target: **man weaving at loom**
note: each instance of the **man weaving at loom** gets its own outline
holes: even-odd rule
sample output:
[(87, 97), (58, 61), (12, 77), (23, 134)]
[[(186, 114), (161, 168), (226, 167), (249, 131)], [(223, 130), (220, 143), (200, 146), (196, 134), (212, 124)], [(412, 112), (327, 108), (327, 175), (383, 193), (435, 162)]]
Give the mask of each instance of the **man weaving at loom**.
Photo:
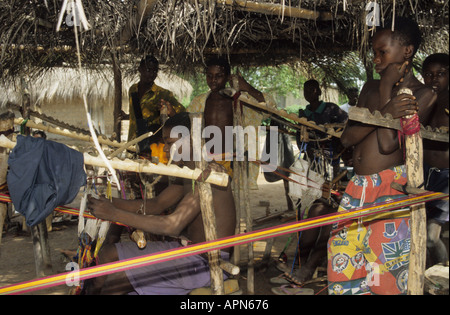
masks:
[[(105, 198), (90, 198), (88, 204), (91, 213), (98, 218), (122, 223), (135, 228), (158, 235), (179, 236), (183, 235), (189, 242), (196, 243), (205, 241), (198, 186), (190, 180), (186, 180), (181, 184), (171, 184), (155, 198), (148, 200), (129, 200), (113, 199), (112, 203)], [(92, 279), (87, 285), (86, 294), (138, 294), (142, 295), (159, 294), (187, 294), (194, 289), (210, 285), (210, 272), (207, 258), (202, 255), (195, 255), (116, 273)], [(230, 185), (226, 187), (219, 187), (212, 185), (213, 204), (217, 225), (217, 237), (221, 238), (233, 235), (235, 230), (235, 208)], [(182, 246), (180, 240), (170, 242), (152, 242), (144, 249), (139, 249), (134, 242), (123, 242), (106, 246), (100, 251), (98, 259), (101, 264), (176, 248)], [(187, 146), (191, 147), (190, 136), (171, 135), (171, 130), (176, 126), (183, 126), (190, 130), (190, 119), (188, 113), (180, 113), (170, 118), (163, 128), (164, 151), (168, 154), (175, 144), (182, 158), (177, 164), (185, 167), (194, 168), (194, 162), (192, 158), (184, 159), (180, 150)], [(171, 214), (160, 216), (163, 210), (176, 204), (176, 208)], [(223, 168), (214, 162), (210, 162), (210, 167), (215, 170), (226, 172)], [(228, 260), (230, 252), (226, 249), (221, 252), (222, 259)], [(142, 209), (146, 215), (136, 213)], [(184, 142), (180, 148), (179, 141)]]

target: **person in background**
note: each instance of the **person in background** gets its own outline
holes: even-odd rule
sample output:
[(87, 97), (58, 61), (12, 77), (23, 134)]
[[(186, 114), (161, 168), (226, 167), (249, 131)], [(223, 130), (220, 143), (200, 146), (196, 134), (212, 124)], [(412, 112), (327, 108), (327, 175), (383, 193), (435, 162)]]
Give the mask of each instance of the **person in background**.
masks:
[[(428, 123), (432, 128), (449, 127), (449, 54), (437, 53), (429, 56), (424, 60), (422, 68), (422, 74), (425, 85), (429, 86), (437, 95), (437, 100), (431, 117)], [(423, 139), (424, 176), (425, 186), (425, 190), (447, 193), (449, 193), (449, 148), (447, 144), (441, 142)], [(448, 266), (449, 261), (448, 254), (446, 247), (440, 236), (443, 225), (449, 222), (449, 201), (448, 200), (439, 200), (426, 203), (427, 215), (427, 247), (429, 256), (426, 263), (429, 267), (439, 263), (443, 264)]]
[(356, 106), (358, 100), (359, 92), (357, 88), (355, 87), (353, 87), (348, 89), (348, 102), (340, 106), (340, 109), (346, 112), (347, 113), (349, 112), (349, 108), (353, 106)]
[[(122, 119), (129, 119), (128, 142), (145, 133), (150, 131), (154, 132), (159, 131), (149, 138), (149, 141), (141, 142), (139, 155), (151, 158), (152, 152), (151, 145), (153, 148), (153, 156), (155, 156), (155, 152), (162, 152), (163, 147), (160, 130), (162, 123), (161, 109), (165, 108), (168, 118), (178, 113), (185, 111), (184, 107), (175, 97), (172, 92), (159, 86), (155, 83), (159, 70), (159, 62), (153, 55), (148, 55), (141, 59), (138, 70), (140, 75), (140, 81), (129, 88), (129, 116), (122, 111), (121, 113)], [(158, 156), (158, 162), (166, 161), (164, 153)], [(154, 144), (158, 146), (152, 146)]]

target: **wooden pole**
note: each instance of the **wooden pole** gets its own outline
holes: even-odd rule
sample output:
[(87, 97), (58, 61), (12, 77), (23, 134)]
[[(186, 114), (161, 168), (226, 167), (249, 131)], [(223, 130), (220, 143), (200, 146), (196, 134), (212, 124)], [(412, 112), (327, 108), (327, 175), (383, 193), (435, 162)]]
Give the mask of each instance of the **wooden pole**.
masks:
[[(240, 225), (240, 218), (243, 214), (242, 205), (244, 210), (246, 221), (246, 231), (247, 233), (251, 232), (253, 223), (249, 198), (248, 169), (248, 161), (246, 156), (243, 161), (237, 158), (241, 158), (236, 153), (235, 168), (238, 171), (233, 176), (239, 184), (234, 187), (238, 189), (234, 194), (238, 197), (235, 204), (241, 209), (239, 210), (240, 216), (238, 221)], [(254, 262), (253, 243), (248, 243), (247, 284), (247, 294), (251, 295), (255, 293), (254, 286)], [(234, 126), (240, 126), (244, 127), (243, 120), (243, 114), (241, 110), (240, 96), (233, 105), (233, 115), (234, 113), (233, 122)], [(239, 83), (237, 79), (233, 78), (232, 84), (236, 91), (239, 91)]]
[[(144, 160), (135, 161), (127, 159), (125, 161), (115, 158), (108, 161), (114, 169), (123, 170), (140, 173), (147, 173), (172, 176), (189, 179), (196, 179), (203, 172), (199, 169), (195, 169), (193, 170), (186, 167), (181, 168), (175, 165), (154, 164)], [(212, 171), (205, 182), (220, 186), (227, 187), (229, 179), (227, 174)], [(106, 167), (105, 163), (101, 157), (96, 157), (92, 156), (87, 153), (84, 153), (84, 164), (93, 166)], [(16, 143), (1, 135), (0, 136), (0, 147), (3, 147), (12, 149), (15, 147)]]
[[(268, 106), (266, 103), (262, 102), (260, 103), (242, 93), (238, 98), (240, 102), (243, 102), (243, 105), (255, 108), (271, 114), (274, 114), (287, 119), (294, 121), (294, 122), (328, 134), (338, 138), (340, 138), (342, 131), (335, 131), (334, 127), (338, 126), (344, 128), (346, 123), (340, 124), (327, 124), (333, 127), (327, 127), (327, 125), (317, 125), (314, 121), (309, 121), (303, 117), (298, 117), (298, 115), (294, 113), (289, 113), (284, 110), (275, 109)], [(234, 88), (229, 88), (221, 90), (222, 94), (232, 97), (236, 94), (238, 90)], [(299, 128), (301, 126), (296, 126)]]
[[(411, 207), (410, 229), (411, 233), (411, 243), (409, 267), (407, 291), (409, 295), (423, 295), (424, 283), (424, 277), (426, 266), (426, 238), (427, 234), (426, 223), (426, 215), (425, 204), (420, 204)], [(415, 188), (420, 186), (423, 182), (423, 154), (422, 139), (419, 132), (409, 135), (405, 133), (405, 141), (407, 176), (408, 186)], [(413, 94), (410, 89), (400, 89), (399, 94)], [(414, 116), (408, 116), (407, 119), (411, 119)]]
[[(242, 185), (241, 186), (244, 203), (245, 212), (246, 218), (246, 232), (249, 233), (253, 231), (253, 221), (251, 211), (249, 196), (248, 170), (248, 162), (246, 157), (244, 161), (240, 162), (241, 166), (241, 181)], [(247, 279), (247, 294), (252, 295), (255, 293), (254, 282), (254, 259), (253, 242), (248, 244), (248, 256)]]
[[(32, 227), (31, 228), (31, 232), (33, 244), (33, 250), (35, 259), (36, 275), (40, 277), (51, 274), (52, 268), (50, 250), (48, 240), (48, 236), (46, 220), (43, 220), (42, 222)], [(30, 95), (23, 90), (22, 111), (21, 113), (24, 119), (30, 119)], [(27, 127), (25, 127), (25, 135), (29, 135), (31, 130)]]
[[(90, 134), (88, 135), (70, 131), (66, 129), (57, 128), (50, 126), (46, 126), (42, 124), (36, 123), (30, 120), (28, 120), (25, 124), (26, 127), (42, 130), (47, 132), (64, 136), (71, 138), (89, 142), (93, 142), (93, 139)], [(116, 141), (112, 141), (99, 136), (98, 140), (100, 144), (104, 144), (110, 146), (120, 148), (126, 146), (126, 149), (132, 151), (136, 151), (137, 148), (128, 146), (127, 143), (120, 143)], [(14, 121), (15, 124), (20, 125), (24, 122), (24, 118), (15, 118)]]
[[(268, 15), (276, 15), (297, 18), (312, 20), (319, 20), (326, 21), (333, 20), (333, 14), (330, 12), (324, 12), (313, 10), (298, 8), (285, 5), (269, 3), (264, 3), (255, 1), (241, 0), (216, 0), (216, 4), (221, 4), (227, 6), (233, 7), (234, 10), (238, 10), (257, 13), (260, 13)], [(206, 0), (199, 0), (199, 2), (204, 3), (209, 2)], [(189, 1), (194, 2), (194, 0)]]
[(114, 77), (114, 97), (113, 122), (114, 126), (113, 131), (115, 133), (115, 137), (116, 141), (121, 142), (121, 122), (120, 113), (122, 109), (122, 76), (120, 66), (120, 62), (117, 57), (116, 52), (113, 51), (111, 55), (112, 55), (112, 62)]
[[(200, 199), (201, 213), (203, 222), (206, 241), (211, 241), (217, 239), (216, 222), (215, 214), (213, 204), (213, 198), (211, 186), (209, 183), (199, 181), (195, 183), (198, 188)], [(213, 295), (224, 295), (223, 272), (220, 266), (220, 250), (216, 250), (208, 252), (208, 258), (210, 270), (211, 284), (211, 290)], [(193, 120), (196, 116), (200, 116), (202, 114), (193, 114), (191, 117), (191, 123), (192, 145), (193, 151), (196, 150), (198, 154), (193, 156), (199, 156), (201, 157), (200, 161), (196, 161), (195, 164), (196, 168), (200, 168), (201, 170), (205, 170), (207, 165), (203, 158), (202, 152), (203, 144), (198, 145), (194, 140), (194, 134), (201, 134), (202, 130), (202, 125), (194, 124)], [(197, 128), (196, 132), (193, 130)]]

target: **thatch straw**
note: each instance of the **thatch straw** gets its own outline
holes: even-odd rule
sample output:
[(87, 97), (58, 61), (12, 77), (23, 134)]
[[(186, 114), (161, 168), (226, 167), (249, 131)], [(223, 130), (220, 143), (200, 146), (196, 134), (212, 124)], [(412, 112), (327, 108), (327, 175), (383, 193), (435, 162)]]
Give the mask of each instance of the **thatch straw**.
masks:
[[(113, 0), (109, 1), (82, 1), (85, 13), (91, 28), (80, 35), (83, 67), (97, 69), (111, 63), (111, 52), (116, 52), (125, 71), (145, 53), (154, 53), (165, 64), (175, 71), (191, 73), (197, 71), (208, 55), (215, 54), (225, 54), (234, 65), (275, 65), (297, 61), (309, 62), (325, 55), (329, 59), (351, 51), (367, 54), (369, 33), (365, 18), (367, 14), (364, 1), (334, 0), (260, 0), (256, 1), (200, 0), (151, 1), (145, 0)], [(60, 32), (55, 31), (63, 0), (39, 1), (17, 0), (2, 0), (0, 4), (0, 71), (2, 77), (29, 74), (65, 64), (70, 66), (76, 63), (74, 49), (58, 49), (65, 46), (74, 47), (73, 29), (62, 22)], [(427, 1), (411, 0), (377, 0), (383, 20), (391, 16), (394, 8), (397, 15), (413, 17), (420, 24), (425, 40), (423, 50), (425, 54), (433, 52), (448, 52), (448, 0)], [(309, 13), (302, 17), (294, 12)]]

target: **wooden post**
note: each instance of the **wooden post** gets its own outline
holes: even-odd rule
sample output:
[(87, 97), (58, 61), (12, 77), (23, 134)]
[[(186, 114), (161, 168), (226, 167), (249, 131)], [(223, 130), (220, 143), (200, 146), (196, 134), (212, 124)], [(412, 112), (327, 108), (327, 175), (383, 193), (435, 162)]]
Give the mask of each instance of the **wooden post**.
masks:
[[(248, 162), (246, 157), (245, 160), (239, 163), (241, 166), (241, 190), (243, 198), (245, 211), (246, 223), (246, 233), (252, 232), (253, 228), (253, 223), (250, 204), (249, 195), (248, 170)], [(254, 259), (253, 242), (248, 244), (248, 256), (247, 279), (247, 294), (251, 295), (255, 293), (254, 284)]]
[[(217, 239), (216, 222), (215, 214), (213, 204), (213, 198), (211, 186), (209, 183), (199, 181), (194, 184), (198, 187), (199, 193), (202, 218), (203, 222), (206, 241), (211, 241)], [(211, 290), (213, 295), (224, 295), (223, 272), (220, 266), (220, 252), (218, 250), (208, 252), (208, 258), (210, 270), (211, 282)], [(193, 124), (193, 118), (202, 116), (199, 114), (192, 114), (191, 119), (192, 150), (193, 151), (201, 152), (193, 155), (201, 157), (200, 161), (196, 161), (195, 164), (196, 168), (200, 168), (202, 170), (206, 170), (206, 163), (203, 158), (202, 151), (203, 145), (202, 141), (199, 145), (194, 139), (194, 135), (201, 135), (203, 123), (201, 124)], [(195, 132), (194, 129), (198, 129)]]
[(113, 122), (114, 126), (113, 131), (116, 136), (116, 141), (121, 142), (121, 122), (120, 113), (122, 109), (122, 76), (120, 67), (120, 63), (116, 55), (116, 52), (113, 51), (111, 55), (112, 55), (112, 61), (114, 77), (114, 97)]
[[(0, 134), (5, 134), (9, 139), (14, 131), (14, 114), (10, 111), (0, 114)], [(9, 156), (7, 148), (0, 148), (0, 186), (6, 185), (6, 178), (8, 169), (8, 165), (7, 161)], [(8, 207), (7, 203), (0, 202), (0, 243), (1, 245), (3, 227), (7, 215), (7, 211)]]
[[(236, 197), (235, 203), (239, 210), (238, 224), (240, 225), (241, 216), (243, 215), (242, 204), (244, 208), (246, 221), (246, 231), (247, 233), (252, 231), (252, 226), (253, 222), (251, 212), (249, 196), (248, 171), (248, 161), (246, 157), (240, 162), (239, 157), (237, 152), (234, 167), (236, 171), (233, 176), (238, 184), (234, 187), (238, 190), (234, 192)], [(248, 248), (247, 282), (247, 294), (251, 295), (254, 294), (254, 262), (253, 243), (249, 243)], [(233, 110), (234, 116), (233, 121), (234, 127), (239, 126), (244, 127), (240, 101), (238, 98), (233, 105)], [(239, 92), (239, 86), (237, 78), (233, 78), (233, 87)]]
[[(426, 238), (427, 234), (426, 223), (426, 215), (425, 204), (420, 204), (411, 207), (410, 229), (411, 233), (411, 243), (409, 267), (407, 291), (409, 295), (423, 295), (424, 285), (424, 277), (426, 266)], [(405, 134), (406, 161), (408, 186), (413, 187), (419, 187), (423, 182), (423, 152), (422, 139), (419, 132), (409, 135)], [(410, 89), (400, 89), (399, 94), (413, 94)], [(413, 118), (410, 115), (407, 119)]]
[[(50, 251), (48, 240), (48, 233), (46, 221), (45, 220), (35, 226), (31, 227), (31, 232), (33, 244), (34, 258), (35, 256), (36, 275), (39, 277), (45, 276), (50, 274), (52, 270)], [(21, 113), (24, 119), (30, 119), (30, 97), (28, 93), (23, 92), (22, 109)], [(29, 136), (30, 132), (29, 128), (25, 128), (25, 135)]]

